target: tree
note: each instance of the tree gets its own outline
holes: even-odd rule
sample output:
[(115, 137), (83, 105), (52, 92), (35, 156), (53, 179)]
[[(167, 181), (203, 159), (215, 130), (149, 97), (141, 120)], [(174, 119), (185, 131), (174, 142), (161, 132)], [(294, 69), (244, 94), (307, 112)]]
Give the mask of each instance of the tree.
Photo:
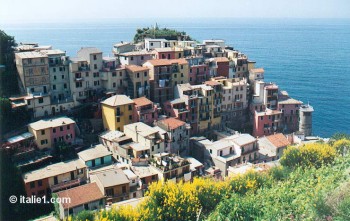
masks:
[(0, 30), (0, 63), (1, 65), (5, 65), (5, 70), (0, 76), (0, 97), (7, 97), (18, 93), (19, 91), (17, 79), (17, 73), (15, 63), (14, 49), (17, 45), (15, 42), (14, 37), (7, 35), (4, 31)]

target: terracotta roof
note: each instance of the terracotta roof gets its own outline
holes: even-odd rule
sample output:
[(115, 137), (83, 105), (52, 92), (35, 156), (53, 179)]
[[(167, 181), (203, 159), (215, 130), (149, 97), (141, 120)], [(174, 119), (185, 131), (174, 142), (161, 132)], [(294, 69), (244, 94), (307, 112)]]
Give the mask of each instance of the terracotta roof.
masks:
[(276, 133), (278, 134), (271, 135), (266, 137), (272, 144), (278, 148), (284, 147), (289, 145), (291, 144), (287, 138), (281, 133)]
[(135, 65), (126, 65), (125, 67), (126, 69), (131, 71), (134, 72), (148, 71), (149, 69), (149, 68), (141, 66)]
[(168, 118), (163, 120), (162, 119), (161, 123), (168, 127), (168, 128), (172, 130), (184, 125), (186, 123), (183, 121), (179, 120), (175, 118)]
[(128, 96), (124, 95), (115, 95), (101, 102), (103, 104), (115, 107), (116, 106), (128, 104), (132, 104), (134, 103), (133, 100), (131, 100)]
[(187, 60), (183, 58), (179, 58), (181, 59), (171, 59), (170, 62), (173, 63), (184, 64), (188, 64)]
[(170, 60), (164, 59), (152, 59), (154, 60), (149, 60), (145, 63), (149, 63), (154, 66), (165, 66), (170, 65), (172, 64)]
[(251, 69), (250, 71), (255, 73), (259, 72), (257, 73), (264, 72), (264, 69), (262, 68), (253, 68), (255, 69)]
[(142, 106), (148, 105), (154, 103), (145, 97), (139, 97), (141, 98), (136, 98), (132, 100), (135, 102), (135, 103), (137, 107)]
[(65, 202), (61, 203), (64, 209), (71, 208), (91, 202), (99, 200), (104, 198), (103, 194), (95, 182), (83, 185), (70, 189), (58, 192), (57, 193), (57, 194), (59, 198), (64, 198), (68, 197), (70, 198), (70, 202)]
[(229, 62), (229, 59), (225, 57), (216, 57), (213, 59), (217, 62)]

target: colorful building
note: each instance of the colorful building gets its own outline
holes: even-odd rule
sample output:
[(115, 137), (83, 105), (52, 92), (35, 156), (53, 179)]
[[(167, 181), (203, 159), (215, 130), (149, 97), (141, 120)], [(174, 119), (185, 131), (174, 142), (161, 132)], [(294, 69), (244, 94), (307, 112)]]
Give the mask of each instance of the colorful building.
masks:
[(137, 117), (136, 121), (142, 122), (148, 124), (148, 125), (152, 125), (154, 122), (158, 120), (158, 113), (160, 109), (160, 108), (151, 101), (145, 97), (141, 97), (139, 98), (133, 99), (134, 103), (135, 103), (135, 107), (137, 115)]
[(101, 102), (102, 106), (102, 113), (103, 125), (106, 130), (116, 130), (123, 131), (123, 127), (128, 124), (133, 123), (135, 119), (135, 102), (125, 95), (115, 95)]
[(29, 132), (33, 134), (35, 138), (37, 145), (39, 149), (43, 149), (52, 148), (55, 144), (59, 142), (63, 142), (68, 144), (72, 144), (75, 140), (75, 125), (76, 127), (75, 121), (67, 117), (58, 117), (60, 118), (55, 118), (42, 120), (29, 124), (28, 127)]
[(28, 197), (35, 195), (38, 196), (42, 196), (51, 194), (52, 192), (56, 192), (65, 189), (81, 185), (82, 183), (86, 182), (87, 178), (87, 168), (83, 161), (78, 159), (69, 161), (62, 162), (50, 165), (43, 168), (28, 172), (23, 174), (23, 179), (26, 193)]
[(126, 94), (131, 98), (137, 98), (142, 97), (144, 96), (149, 97), (150, 93), (149, 92), (150, 87), (149, 78), (149, 69), (146, 67), (134, 65), (126, 65), (125, 67), (126, 71), (128, 84)]
[(161, 120), (156, 123), (156, 125), (167, 132), (168, 136), (168, 138), (166, 146), (166, 151), (169, 153), (174, 153), (184, 155), (188, 155), (189, 149), (189, 140), (190, 134), (189, 129), (190, 131), (190, 125), (183, 121), (179, 120), (175, 118), (166, 118), (168, 119)]

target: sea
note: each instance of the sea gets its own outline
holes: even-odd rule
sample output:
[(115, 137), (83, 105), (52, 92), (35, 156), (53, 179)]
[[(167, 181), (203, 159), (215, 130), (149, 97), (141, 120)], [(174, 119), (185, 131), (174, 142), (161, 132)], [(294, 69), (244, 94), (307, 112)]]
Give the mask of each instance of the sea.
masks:
[(36, 42), (42, 45), (50, 45), (54, 48), (66, 51), (68, 56), (75, 57), (78, 50), (82, 47), (92, 46), (100, 48), (104, 52), (104, 56), (112, 55), (112, 46), (121, 41), (131, 41), (137, 28), (148, 27), (172, 28), (180, 31), (184, 31), (196, 40), (201, 41), (207, 39), (225, 39), (226, 44), (248, 55), (249, 59), (256, 61), (256, 67), (263, 67), (265, 71), (265, 82), (276, 82), (281, 90), (285, 90), (294, 98), (314, 106), (313, 121), (313, 135), (323, 137), (329, 137), (338, 132), (350, 133), (350, 19), (261, 19), (229, 18), (211, 19), (187, 18), (185, 19), (116, 19), (84, 21), (28, 23), (4, 24), (0, 25), (0, 29), (15, 37), (16, 42)]

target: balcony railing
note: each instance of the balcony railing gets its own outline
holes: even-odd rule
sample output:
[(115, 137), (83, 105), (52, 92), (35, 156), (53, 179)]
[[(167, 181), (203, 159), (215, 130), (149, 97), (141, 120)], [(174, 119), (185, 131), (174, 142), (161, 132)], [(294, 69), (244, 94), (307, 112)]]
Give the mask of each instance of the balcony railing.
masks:
[(67, 181), (51, 186), (51, 190), (52, 192), (56, 192), (60, 190), (69, 188), (75, 186), (80, 185), (80, 183), (84, 180), (80, 178), (76, 179), (68, 181)]

